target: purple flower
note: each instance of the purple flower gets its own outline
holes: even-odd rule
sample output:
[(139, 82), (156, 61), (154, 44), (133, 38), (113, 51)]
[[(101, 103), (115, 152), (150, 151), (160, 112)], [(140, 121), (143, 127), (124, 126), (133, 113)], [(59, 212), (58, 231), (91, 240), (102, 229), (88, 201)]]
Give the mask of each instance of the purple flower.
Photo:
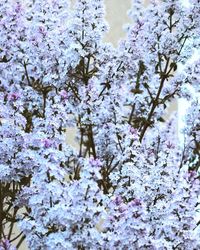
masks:
[(197, 176), (197, 172), (195, 170), (192, 170), (188, 171), (188, 172), (187, 176), (189, 181), (192, 183), (196, 180)]
[(68, 97), (68, 95), (66, 91), (64, 90), (63, 89), (60, 93), (61, 98), (62, 100), (66, 100)]
[(115, 220), (114, 216), (110, 216), (109, 219), (109, 220), (112, 224)]
[(19, 3), (17, 3), (15, 10), (16, 13), (20, 13), (22, 10), (22, 5)]
[(5, 239), (1, 241), (0, 244), (0, 250), (16, 250), (16, 248), (12, 246), (9, 240), (7, 239)]
[(120, 208), (119, 206), (119, 211), (120, 213), (124, 213), (127, 209), (126, 205), (125, 204), (121, 204)]
[(170, 149), (174, 149), (175, 147), (175, 145), (169, 141), (166, 143), (167, 148)]
[(89, 161), (90, 165), (92, 165), (94, 167), (101, 167), (102, 165), (102, 161), (101, 163), (100, 159), (95, 159), (92, 157), (90, 157)]
[(44, 147), (46, 148), (50, 148), (52, 146), (53, 142), (49, 139), (44, 139), (43, 142)]
[(130, 202), (130, 205), (133, 206), (141, 206), (141, 204), (142, 204), (140, 199), (135, 198), (134, 200)]
[(137, 128), (136, 130), (134, 127), (130, 127), (130, 130), (129, 130), (132, 135), (137, 136), (138, 134)]
[[(39, 45), (38, 41), (36, 37), (33, 37), (29, 40), (31, 40), (31, 42), (34, 46), (38, 46)], [(36, 68), (36, 67), (35, 66), (35, 68)]]
[(141, 215), (141, 213), (140, 213), (136, 211), (136, 212), (133, 213), (133, 217), (136, 218), (140, 217)]
[(114, 203), (118, 206), (122, 204), (123, 200), (121, 196), (117, 196), (114, 201)]
[(12, 101), (17, 101), (20, 97), (21, 96), (17, 93), (10, 93), (8, 97), (9, 100)]
[(45, 37), (47, 33), (44, 27), (42, 26), (40, 26), (39, 29), (39, 33), (43, 35), (43, 37)]

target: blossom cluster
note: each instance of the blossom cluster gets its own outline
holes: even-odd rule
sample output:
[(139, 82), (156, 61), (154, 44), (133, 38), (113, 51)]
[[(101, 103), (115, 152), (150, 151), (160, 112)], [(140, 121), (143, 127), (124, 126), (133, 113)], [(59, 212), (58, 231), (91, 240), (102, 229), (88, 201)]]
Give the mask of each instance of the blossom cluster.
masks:
[[(200, 125), (199, 104), (189, 92), (191, 87), (199, 93), (199, 61), (191, 64), (190, 59), (200, 43), (199, 36), (200, 29), (199, 18), (200, 0), (193, 0), (189, 7), (184, 7), (178, 0), (150, 1), (149, 7), (143, 7), (142, 1), (134, 0), (129, 14), (134, 22), (127, 27), (127, 35), (115, 48), (110, 44), (104, 42), (103, 38), (108, 29), (104, 16), (105, 12), (103, 0), (76, 0), (75, 4), (68, 0), (1, 0), (0, 5), (0, 177), (0, 249), (13, 249), (15, 244), (18, 250), (25, 239), (28, 249), (86, 250), (91, 249), (176, 250), (200, 249), (200, 236), (198, 216), (200, 185), (199, 169), (200, 155), (199, 129)], [(185, 118), (184, 146), (178, 140), (176, 115), (166, 121), (167, 108), (173, 100), (180, 97), (190, 99), (192, 104)], [(70, 144), (68, 129), (75, 131), (76, 148)], [(19, 234), (13, 232), (16, 222), (21, 230)], [(183, 71), (178, 70), (184, 64)]]

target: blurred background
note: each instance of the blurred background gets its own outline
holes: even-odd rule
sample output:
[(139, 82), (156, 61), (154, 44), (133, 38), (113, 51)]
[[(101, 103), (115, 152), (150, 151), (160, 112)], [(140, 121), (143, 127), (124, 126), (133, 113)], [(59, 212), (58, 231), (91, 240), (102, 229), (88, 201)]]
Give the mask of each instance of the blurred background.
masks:
[(106, 42), (110, 42), (115, 46), (117, 46), (117, 44), (120, 38), (122, 38), (125, 36), (125, 32), (123, 30), (123, 26), (131, 21), (128, 17), (127, 12), (130, 9), (131, 5), (131, 0), (105, 0), (106, 10), (106, 19), (109, 24), (110, 28), (109, 33), (106, 35), (105, 40)]

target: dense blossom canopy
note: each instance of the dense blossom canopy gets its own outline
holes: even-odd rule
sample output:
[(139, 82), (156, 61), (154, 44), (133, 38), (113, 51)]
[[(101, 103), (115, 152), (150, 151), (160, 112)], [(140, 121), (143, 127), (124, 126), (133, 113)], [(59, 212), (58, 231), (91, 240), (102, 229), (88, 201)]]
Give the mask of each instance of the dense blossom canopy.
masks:
[[(73, 4), (68, 0), (1, 0), (0, 5), (0, 179), (0, 250), (19, 248), (24, 238), (30, 250), (71, 250), (102, 249), (179, 250), (200, 249), (200, 234), (198, 217), (200, 185), (199, 169), (200, 159), (200, 106), (189, 90), (200, 91), (200, 60), (191, 63), (190, 59), (200, 45), (200, 0), (192, 0), (189, 7), (185, 7), (177, 0), (151, 1), (146, 9), (139, 0), (134, 0), (129, 14), (133, 21), (128, 27), (126, 38), (120, 41), (117, 48), (104, 42), (103, 38), (109, 27), (104, 19), (104, 0), (77, 0)], [(165, 122), (166, 107), (176, 98), (185, 98), (191, 100), (191, 106), (185, 118), (185, 127), (183, 131), (184, 142), (178, 143), (176, 114)], [(76, 131), (76, 148), (69, 144), (69, 129)], [(15, 222), (20, 228), (20, 233), (12, 234)]]

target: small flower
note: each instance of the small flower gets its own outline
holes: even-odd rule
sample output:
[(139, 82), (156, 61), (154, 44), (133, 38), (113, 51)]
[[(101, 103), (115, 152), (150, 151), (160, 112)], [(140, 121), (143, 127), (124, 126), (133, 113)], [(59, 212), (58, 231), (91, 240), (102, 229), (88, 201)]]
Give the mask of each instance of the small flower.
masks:
[(7, 239), (5, 239), (1, 241), (0, 244), (0, 250), (16, 250), (16, 248), (12, 246), (9, 240)]
[(22, 5), (19, 3), (17, 3), (15, 10), (16, 13), (20, 13), (22, 10)]
[(187, 176), (189, 181), (195, 181), (195, 180), (197, 177), (197, 172), (195, 170), (192, 170), (188, 171), (188, 172)]
[(126, 205), (122, 203), (119, 208), (119, 212), (122, 213), (123, 213), (127, 210), (127, 206)]
[(31, 42), (34, 46), (38, 46), (39, 45), (38, 41), (36, 37), (32, 37), (30, 41), (31, 41)]
[(156, 153), (155, 149), (154, 149), (148, 148), (150, 149), (147, 149), (148, 156), (151, 157), (149, 156), (154, 156), (155, 152)]
[(141, 216), (141, 213), (140, 213), (136, 211), (136, 212), (133, 213), (133, 217), (137, 219), (137, 218)]
[(43, 142), (44, 147), (46, 148), (50, 148), (52, 145), (53, 144), (51, 140), (49, 139), (44, 139)]
[(123, 201), (121, 196), (117, 196), (114, 201), (114, 202), (117, 206), (121, 205)]
[(20, 97), (21, 96), (17, 93), (10, 93), (8, 97), (9, 100), (12, 101), (17, 101)]
[(134, 200), (130, 202), (130, 205), (133, 206), (141, 206), (142, 204), (140, 199), (135, 198)]
[(66, 91), (64, 90), (63, 89), (60, 93), (61, 98), (62, 100), (66, 100), (68, 97), (68, 95)]
[(109, 216), (108, 220), (109, 218), (109, 222), (113, 223), (114, 221), (115, 223), (115, 219), (114, 216)]
[(175, 147), (175, 145), (169, 141), (166, 143), (166, 147), (169, 149), (174, 149)]
[(93, 157), (90, 157), (89, 161), (90, 165), (92, 165), (94, 167), (101, 167), (103, 165), (101, 161), (99, 161), (101, 160), (96, 158), (95, 160)]
[(43, 37), (45, 37), (47, 33), (44, 27), (42, 26), (40, 26), (39, 29), (39, 33), (43, 35)]
[(130, 127), (129, 132), (130, 130), (130, 133), (134, 136), (138, 136), (138, 133), (137, 129), (133, 128), (135, 127)]

